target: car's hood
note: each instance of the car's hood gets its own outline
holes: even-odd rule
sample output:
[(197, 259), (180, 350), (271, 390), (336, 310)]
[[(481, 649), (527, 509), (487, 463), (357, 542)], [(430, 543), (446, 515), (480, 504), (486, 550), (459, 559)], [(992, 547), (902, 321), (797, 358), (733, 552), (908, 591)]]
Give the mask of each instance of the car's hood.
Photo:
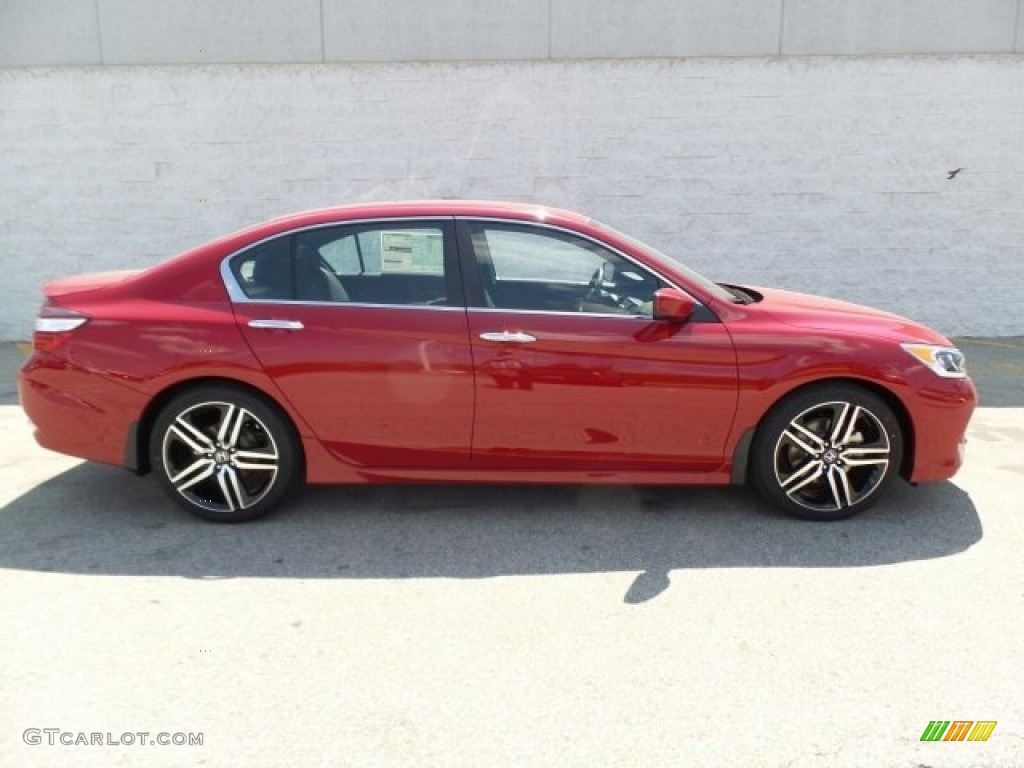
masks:
[(136, 269), (134, 270), (127, 270), (87, 273), (53, 280), (45, 284), (43, 291), (48, 298), (54, 298), (71, 294), (95, 290), (119, 283), (140, 273), (145, 270)]
[(758, 287), (754, 289), (764, 297), (758, 306), (777, 320), (796, 327), (814, 330), (867, 334), (899, 341), (917, 341), (948, 345), (949, 340), (930, 328), (898, 315), (856, 304), (829, 298), (774, 289)]

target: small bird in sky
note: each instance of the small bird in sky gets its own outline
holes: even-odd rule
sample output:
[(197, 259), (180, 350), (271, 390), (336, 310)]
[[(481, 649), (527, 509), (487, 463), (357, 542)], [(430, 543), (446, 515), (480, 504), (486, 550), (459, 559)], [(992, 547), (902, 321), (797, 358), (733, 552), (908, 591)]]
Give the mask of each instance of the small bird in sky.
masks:
[(966, 170), (963, 168), (957, 168), (948, 172), (947, 180), (951, 180), (955, 178), (961, 171)]

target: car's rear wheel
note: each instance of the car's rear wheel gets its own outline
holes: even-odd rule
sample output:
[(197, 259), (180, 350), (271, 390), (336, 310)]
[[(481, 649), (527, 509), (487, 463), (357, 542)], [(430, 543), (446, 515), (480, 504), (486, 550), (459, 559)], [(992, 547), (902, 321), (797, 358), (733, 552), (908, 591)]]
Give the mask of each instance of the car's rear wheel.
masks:
[(762, 494), (790, 515), (810, 520), (838, 520), (863, 511), (879, 498), (899, 470), (904, 442), (899, 422), (892, 410), (882, 399), (869, 391), (853, 385), (837, 384), (817, 386), (797, 393), (779, 403), (766, 417), (758, 429), (752, 449), (752, 470), (754, 483)]
[(149, 448), (152, 466), (166, 492), (187, 510), (204, 519), (220, 522), (240, 522), (260, 517), (273, 509), (295, 484), (300, 464), (296, 438), (285, 418), (258, 396), (227, 386), (203, 386), (184, 392), (165, 405), (154, 423)]

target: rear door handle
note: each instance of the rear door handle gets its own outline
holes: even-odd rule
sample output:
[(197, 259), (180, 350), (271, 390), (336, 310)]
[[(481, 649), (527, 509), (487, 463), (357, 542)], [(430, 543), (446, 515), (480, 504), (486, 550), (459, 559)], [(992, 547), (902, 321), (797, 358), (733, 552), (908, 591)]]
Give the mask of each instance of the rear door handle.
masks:
[(523, 332), (486, 332), (479, 335), (482, 340), (500, 343), (532, 343), (536, 341), (536, 337)]
[(250, 328), (262, 329), (295, 331), (304, 330), (303, 322), (290, 320), (264, 319), (254, 319), (247, 322)]

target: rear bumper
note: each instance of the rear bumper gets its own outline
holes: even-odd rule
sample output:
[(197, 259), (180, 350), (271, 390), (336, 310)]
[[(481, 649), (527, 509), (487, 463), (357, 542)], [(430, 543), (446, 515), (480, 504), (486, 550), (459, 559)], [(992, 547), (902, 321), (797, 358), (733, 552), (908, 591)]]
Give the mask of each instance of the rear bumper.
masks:
[(56, 360), (37, 354), (28, 360), (18, 373), (18, 386), (21, 405), (34, 426), (36, 440), (43, 448), (85, 459), (117, 466), (124, 466), (126, 436), (145, 405), (145, 396), (130, 388), (75, 367), (64, 360)]

